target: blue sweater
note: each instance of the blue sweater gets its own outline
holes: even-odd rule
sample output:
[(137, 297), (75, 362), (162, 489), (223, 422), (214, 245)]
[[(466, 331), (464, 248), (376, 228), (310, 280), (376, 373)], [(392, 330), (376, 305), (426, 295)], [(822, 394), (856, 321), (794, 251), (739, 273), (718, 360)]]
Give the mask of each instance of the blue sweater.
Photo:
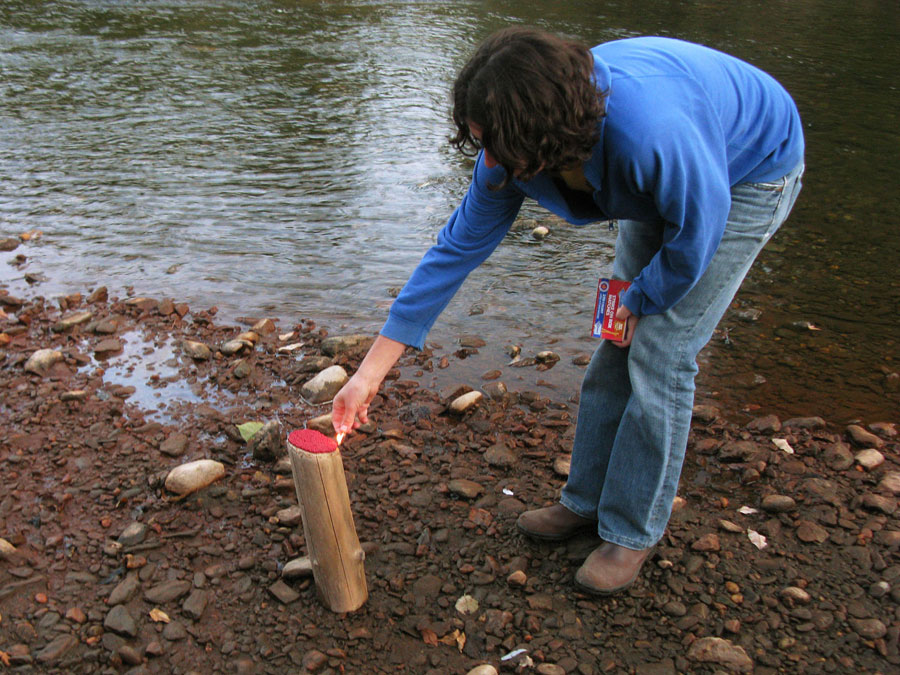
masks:
[(622, 300), (636, 316), (665, 312), (683, 298), (702, 276), (722, 237), (731, 203), (730, 187), (739, 183), (773, 181), (785, 175), (803, 159), (804, 143), (799, 114), (790, 96), (771, 76), (736, 58), (705, 47), (673, 39), (649, 37), (613, 41), (594, 48), (594, 75), (599, 92), (608, 92), (605, 117), (591, 158), (583, 165), (585, 177), (594, 189), (592, 208), (573, 211), (551, 177), (542, 172), (526, 183), (513, 179), (502, 191), (490, 190), (488, 186), (500, 184), (506, 174), (500, 166), (488, 170), (480, 153), (469, 190), (394, 302), (381, 334), (421, 349), (428, 331), (470, 272), (488, 257), (508, 232), (526, 195), (575, 226), (608, 219), (628, 219), (660, 223), (664, 230), (662, 248), (638, 276)]

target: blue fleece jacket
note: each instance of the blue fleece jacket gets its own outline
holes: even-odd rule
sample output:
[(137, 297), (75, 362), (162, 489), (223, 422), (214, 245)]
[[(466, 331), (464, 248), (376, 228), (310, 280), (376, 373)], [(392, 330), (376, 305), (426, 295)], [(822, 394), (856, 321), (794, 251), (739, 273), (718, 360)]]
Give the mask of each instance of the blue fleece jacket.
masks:
[(683, 298), (701, 277), (721, 241), (731, 204), (730, 187), (741, 182), (771, 182), (785, 175), (803, 159), (804, 143), (800, 119), (792, 98), (772, 77), (735, 57), (698, 45), (666, 38), (650, 37), (614, 41), (594, 47), (594, 75), (599, 92), (607, 92), (606, 112), (591, 158), (584, 165), (584, 175), (594, 189), (592, 208), (573, 211), (551, 177), (541, 172), (528, 182), (513, 179), (503, 190), (490, 190), (488, 186), (502, 183), (505, 173), (501, 167), (486, 168), (482, 154), (478, 156), (469, 190), (396, 299), (381, 334), (420, 349), (432, 325), (469, 273), (489, 256), (509, 230), (526, 196), (576, 226), (613, 218), (657, 222), (664, 228), (662, 249), (633, 281), (622, 300), (636, 316), (665, 312)]

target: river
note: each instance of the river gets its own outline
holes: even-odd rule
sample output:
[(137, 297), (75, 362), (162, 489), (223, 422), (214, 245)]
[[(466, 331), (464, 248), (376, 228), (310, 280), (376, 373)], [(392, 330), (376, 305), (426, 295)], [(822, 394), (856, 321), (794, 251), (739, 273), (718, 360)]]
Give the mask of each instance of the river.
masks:
[[(627, 36), (659, 34), (701, 42), (744, 58), (773, 74), (794, 94), (803, 118), (808, 148), (805, 187), (793, 215), (759, 259), (717, 335), (703, 354), (697, 401), (715, 404), (740, 418), (771, 411), (783, 416), (821, 415), (837, 423), (899, 419), (900, 289), (895, 259), (900, 243), (898, 198), (900, 5), (876, 1), (806, 0), (727, 3), (650, 0), (643, 2), (315, 2), (303, 0), (134, 0), (3, 0), (0, 17), (0, 236), (40, 229), (43, 238), (0, 257), (0, 288), (22, 292), (27, 272), (45, 275), (36, 290), (49, 298), (106, 284), (112, 292), (174, 297), (201, 308), (216, 306), (223, 321), (250, 314), (280, 317), (283, 325), (309, 317), (337, 332), (376, 331), (393, 297), (466, 190), (472, 163), (451, 151), (448, 92), (457, 70), (483, 36), (510, 24), (536, 25), (595, 43)], [(595, 279), (610, 272), (614, 234), (603, 226), (576, 228), (549, 220), (551, 235), (540, 242), (531, 237), (531, 222), (546, 222), (546, 213), (526, 205), (521, 225), (465, 284), (430, 336), (448, 352), (461, 334), (477, 334), (489, 342), (469, 367), (473, 377), (499, 361), (506, 343), (521, 344), (525, 354), (553, 347), (564, 359), (544, 376), (549, 385), (576, 392), (580, 371), (570, 357), (596, 345), (589, 335)], [(7, 264), (24, 251), (26, 265)]]

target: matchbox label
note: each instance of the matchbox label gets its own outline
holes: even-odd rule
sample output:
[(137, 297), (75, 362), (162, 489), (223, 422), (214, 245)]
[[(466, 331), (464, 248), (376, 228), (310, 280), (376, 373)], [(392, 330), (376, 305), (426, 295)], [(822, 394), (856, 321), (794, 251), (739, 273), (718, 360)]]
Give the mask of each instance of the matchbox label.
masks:
[(621, 280), (601, 278), (598, 283), (597, 294), (595, 306), (592, 336), (616, 341), (620, 341), (624, 338), (625, 321), (616, 320), (615, 316), (620, 304), (620, 294), (630, 286), (630, 282)]

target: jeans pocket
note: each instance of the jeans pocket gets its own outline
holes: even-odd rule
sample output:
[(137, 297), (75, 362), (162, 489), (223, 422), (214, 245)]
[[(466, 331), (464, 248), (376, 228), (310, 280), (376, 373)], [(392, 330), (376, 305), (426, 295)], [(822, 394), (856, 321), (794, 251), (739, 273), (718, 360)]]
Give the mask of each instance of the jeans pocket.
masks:
[(753, 188), (764, 191), (775, 193), (781, 193), (785, 188), (787, 180), (785, 176), (774, 181), (768, 182), (747, 182), (743, 184), (754, 187)]

